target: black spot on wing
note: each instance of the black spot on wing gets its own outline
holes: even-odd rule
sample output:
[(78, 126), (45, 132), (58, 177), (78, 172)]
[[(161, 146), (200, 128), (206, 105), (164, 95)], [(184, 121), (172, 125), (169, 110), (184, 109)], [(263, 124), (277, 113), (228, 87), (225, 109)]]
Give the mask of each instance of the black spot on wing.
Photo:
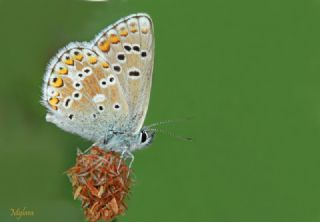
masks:
[(140, 76), (140, 72), (136, 70), (132, 71), (129, 71), (129, 76), (136, 77)]

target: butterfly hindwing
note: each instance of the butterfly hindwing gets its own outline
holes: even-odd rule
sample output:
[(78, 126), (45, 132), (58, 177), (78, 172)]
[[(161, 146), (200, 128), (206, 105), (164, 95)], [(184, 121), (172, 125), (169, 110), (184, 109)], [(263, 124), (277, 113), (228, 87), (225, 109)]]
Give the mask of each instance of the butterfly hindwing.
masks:
[[(44, 83), (43, 102), (50, 111), (47, 116), (47, 119), (67, 131), (74, 133), (91, 140), (98, 140), (105, 135), (108, 130), (121, 127), (119, 119), (125, 122), (128, 115), (128, 106), (116, 75), (112, 73), (110, 65), (92, 50), (88, 48), (85, 44), (71, 44), (62, 50), (52, 61), (47, 71)], [(115, 123), (112, 119), (118, 120)]]

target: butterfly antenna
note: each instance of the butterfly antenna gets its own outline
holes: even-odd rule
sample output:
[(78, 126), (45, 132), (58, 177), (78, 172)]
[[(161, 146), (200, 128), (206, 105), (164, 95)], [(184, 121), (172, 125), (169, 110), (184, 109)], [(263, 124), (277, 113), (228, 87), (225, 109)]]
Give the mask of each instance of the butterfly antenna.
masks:
[(169, 136), (174, 138), (186, 141), (190, 141), (194, 140), (190, 137), (186, 137), (178, 135), (177, 135), (174, 133), (162, 130), (162, 129), (151, 128), (151, 130), (149, 127), (150, 130), (154, 132), (158, 132)]
[(188, 121), (194, 118), (192, 117), (186, 117), (186, 118), (171, 120), (160, 121), (149, 125), (145, 127), (150, 128), (151, 128), (155, 126), (163, 125), (168, 124), (182, 122), (184, 121)]

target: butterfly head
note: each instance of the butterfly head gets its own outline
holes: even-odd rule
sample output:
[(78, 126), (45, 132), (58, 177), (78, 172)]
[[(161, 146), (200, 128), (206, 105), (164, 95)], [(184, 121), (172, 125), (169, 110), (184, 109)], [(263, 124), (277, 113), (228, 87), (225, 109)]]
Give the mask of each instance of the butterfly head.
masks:
[(108, 136), (103, 138), (102, 143), (97, 142), (101, 147), (105, 147), (112, 150), (122, 152), (124, 147), (128, 149), (132, 152), (133, 151), (141, 149), (146, 147), (151, 144), (155, 135), (155, 130), (144, 127), (139, 132), (134, 134), (116, 131), (112, 131), (112, 133)]

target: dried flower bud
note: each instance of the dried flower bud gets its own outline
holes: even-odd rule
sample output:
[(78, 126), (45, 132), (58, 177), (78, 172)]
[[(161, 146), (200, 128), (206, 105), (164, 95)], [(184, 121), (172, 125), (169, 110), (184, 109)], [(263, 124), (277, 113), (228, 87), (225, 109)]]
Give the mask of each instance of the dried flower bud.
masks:
[(94, 222), (101, 219), (108, 221), (125, 212), (126, 208), (125, 201), (129, 191), (131, 183), (131, 180), (129, 176), (130, 171), (125, 161), (121, 159), (118, 153), (111, 151), (106, 152), (98, 147), (93, 147), (88, 154), (78, 154), (75, 166), (69, 169), (67, 173), (72, 184), (74, 199), (80, 199), (82, 202), (82, 206), (86, 217), (90, 222)]

